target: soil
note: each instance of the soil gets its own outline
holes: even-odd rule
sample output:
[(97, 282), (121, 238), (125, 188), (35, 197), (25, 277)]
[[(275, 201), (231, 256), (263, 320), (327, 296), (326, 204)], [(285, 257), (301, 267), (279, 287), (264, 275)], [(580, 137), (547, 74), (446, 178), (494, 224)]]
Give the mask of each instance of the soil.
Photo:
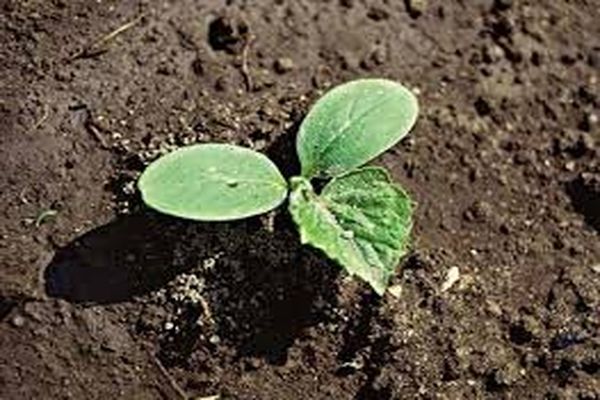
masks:
[[(356, 0), (166, 1), (0, 0), (0, 26), (0, 399), (175, 399), (217, 396), (221, 399), (600, 399), (600, 90), (600, 8), (597, 0), (562, 1), (550, 0)], [(418, 93), (422, 111), (412, 135), (375, 162), (388, 168), (418, 202), (411, 254), (401, 262), (390, 292), (381, 298), (310, 248), (301, 247), (286, 210), (234, 223), (200, 224), (168, 218), (143, 208), (135, 189), (135, 179), (149, 161), (181, 145), (210, 141), (240, 144), (269, 154), (288, 177), (299, 170), (293, 146), (297, 127), (313, 101), (335, 84), (367, 75), (400, 80)]]

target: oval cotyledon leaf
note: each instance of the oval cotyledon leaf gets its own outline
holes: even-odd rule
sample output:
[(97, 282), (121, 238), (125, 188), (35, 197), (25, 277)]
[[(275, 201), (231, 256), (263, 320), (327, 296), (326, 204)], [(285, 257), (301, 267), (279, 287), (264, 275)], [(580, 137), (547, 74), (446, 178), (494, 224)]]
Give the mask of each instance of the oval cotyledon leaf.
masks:
[(225, 144), (198, 144), (179, 149), (160, 158), (149, 165), (139, 179), (138, 184), (144, 202), (150, 207), (167, 214), (188, 219), (203, 221), (225, 221), (248, 217), (264, 213), (276, 207), (284, 201), (287, 195), (287, 183), (277, 168), (266, 156), (246, 148)]
[(361, 79), (343, 84), (334, 88), (317, 101), (301, 124), (298, 135), (296, 146), (302, 169), (302, 176), (307, 178), (320, 177), (333, 177), (361, 166), (393, 146), (408, 133), (415, 123), (418, 112), (418, 103), (414, 94), (401, 84), (385, 79)]
[(413, 203), (405, 192), (391, 181), (386, 171), (375, 167), (368, 167), (355, 170), (335, 178), (327, 184), (319, 196), (315, 193), (309, 181), (303, 177), (292, 178), (292, 190), (290, 197), (289, 209), (295, 222), (298, 226), (302, 243), (311, 245), (321, 250), (347, 270), (352, 275), (356, 275), (369, 283), (379, 295), (384, 293), (400, 259), (406, 252), (412, 226)]

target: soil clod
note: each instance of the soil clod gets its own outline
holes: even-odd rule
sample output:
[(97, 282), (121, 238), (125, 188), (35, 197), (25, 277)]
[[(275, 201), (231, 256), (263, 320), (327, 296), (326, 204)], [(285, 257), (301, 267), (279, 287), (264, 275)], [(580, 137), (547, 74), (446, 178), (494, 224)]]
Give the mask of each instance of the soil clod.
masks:
[(249, 26), (241, 17), (227, 14), (217, 18), (210, 23), (208, 31), (208, 41), (212, 49), (216, 51), (224, 51), (231, 54), (238, 54), (242, 52), (244, 47), (249, 39), (250, 35)]

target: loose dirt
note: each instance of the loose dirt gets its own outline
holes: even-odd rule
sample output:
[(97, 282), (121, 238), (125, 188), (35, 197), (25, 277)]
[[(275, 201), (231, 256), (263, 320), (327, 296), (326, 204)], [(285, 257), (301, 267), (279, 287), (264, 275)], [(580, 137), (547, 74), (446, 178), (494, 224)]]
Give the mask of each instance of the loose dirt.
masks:
[[(160, 1), (0, 0), (0, 399), (183, 399), (218, 395), (220, 399), (600, 399), (600, 90), (600, 11), (598, 1), (512, 0), (430, 1), (352, 0)], [(314, 249), (301, 247), (286, 210), (234, 223), (198, 224), (165, 217), (143, 208), (135, 189), (136, 178), (147, 163), (174, 148), (191, 143), (215, 141), (243, 145), (268, 154), (288, 176), (299, 171), (293, 145), (298, 126), (313, 101), (332, 86), (356, 77), (385, 77), (402, 82), (418, 93), (422, 111), (412, 135), (378, 159), (412, 194), (418, 205), (411, 252), (399, 267), (390, 293), (379, 299), (365, 284), (348, 278)]]

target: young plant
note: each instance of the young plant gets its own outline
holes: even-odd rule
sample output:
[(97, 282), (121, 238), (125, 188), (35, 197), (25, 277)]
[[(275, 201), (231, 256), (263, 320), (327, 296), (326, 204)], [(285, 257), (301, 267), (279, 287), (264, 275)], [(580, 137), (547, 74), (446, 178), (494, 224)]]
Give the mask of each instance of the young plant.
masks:
[[(380, 296), (384, 293), (390, 277), (406, 250), (412, 224), (413, 203), (407, 193), (392, 181), (384, 168), (362, 166), (394, 145), (408, 133), (416, 121), (418, 106), (415, 96), (402, 85), (385, 79), (361, 79), (338, 86), (318, 100), (300, 126), (296, 146), (301, 166), (301, 175), (290, 179), (288, 184), (277, 168), (266, 156), (246, 148), (225, 144), (201, 144), (185, 147), (159, 158), (147, 167), (138, 183), (144, 202), (150, 207), (167, 214), (199, 221), (228, 221), (257, 215), (273, 209), (289, 198), (289, 210), (299, 230), (301, 242), (318, 248), (352, 274), (364, 279)], [(313, 178), (330, 179), (319, 194), (311, 184)]]

